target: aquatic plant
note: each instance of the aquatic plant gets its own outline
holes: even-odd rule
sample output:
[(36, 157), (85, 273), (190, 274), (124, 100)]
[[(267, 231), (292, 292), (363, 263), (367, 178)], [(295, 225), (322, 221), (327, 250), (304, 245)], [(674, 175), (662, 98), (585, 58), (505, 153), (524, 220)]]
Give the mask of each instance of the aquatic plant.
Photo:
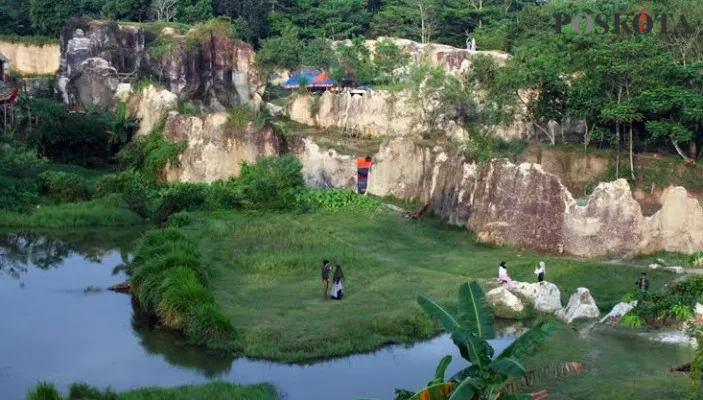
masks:
[(618, 325), (625, 328), (638, 328), (644, 326), (644, 321), (637, 315), (631, 313), (627, 313), (618, 323)]

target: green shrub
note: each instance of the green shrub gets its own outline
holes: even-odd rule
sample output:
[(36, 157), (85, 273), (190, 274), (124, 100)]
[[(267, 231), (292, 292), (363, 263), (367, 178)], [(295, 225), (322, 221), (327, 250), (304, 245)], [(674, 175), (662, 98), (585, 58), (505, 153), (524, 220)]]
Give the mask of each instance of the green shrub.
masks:
[(109, 198), (96, 201), (63, 204), (52, 206), (41, 206), (35, 209), (29, 215), (9, 212), (0, 213), (0, 226), (16, 228), (25, 227), (63, 228), (67, 227), (132, 226), (143, 224), (144, 220), (134, 213), (124, 208), (120, 208), (116, 198)]
[(76, 174), (57, 171), (46, 171), (39, 175), (39, 190), (41, 194), (47, 197), (56, 203), (66, 203), (82, 201), (88, 199), (89, 195), (87, 186), (84, 178)]
[(190, 212), (179, 212), (174, 214), (169, 217), (168, 222), (169, 227), (184, 227), (190, 225), (193, 221)]
[(79, 382), (73, 383), (69, 386), (69, 400), (98, 399), (102, 399), (102, 392), (98, 389), (87, 384), (83, 382)]
[(243, 203), (247, 208), (258, 209), (285, 210), (295, 206), (297, 191), (305, 185), (301, 172), (302, 167), (299, 161), (291, 155), (286, 155), (282, 157), (265, 157), (261, 159), (254, 165), (243, 163), (239, 179), (242, 189)]
[(689, 306), (678, 303), (673, 305), (671, 309), (671, 313), (677, 321), (682, 322), (689, 320), (693, 317), (693, 309)]
[(175, 183), (169, 185), (161, 194), (161, 199), (158, 206), (156, 218), (158, 222), (162, 223), (167, 221), (169, 216), (177, 212), (197, 210), (204, 207), (207, 198), (208, 184), (182, 183)]
[(332, 211), (336, 212), (345, 211), (370, 211), (379, 209), (382, 205), (374, 198), (360, 195), (349, 189), (302, 189), (297, 194), (296, 201), (299, 207), (304, 209), (309, 208), (316, 208), (325, 211)]
[(29, 400), (62, 400), (62, 396), (52, 383), (46, 382), (39, 382), (33, 390), (28, 393), (26, 399)]
[(22, 180), (11, 179), (0, 175), (0, 200), (0, 210), (15, 212), (23, 212), (27, 211), (35, 204), (39, 201), (39, 196), (37, 187), (32, 181), (24, 179)]
[(690, 265), (691, 265), (698, 268), (703, 268), (703, 251), (699, 251), (699, 252), (694, 253), (690, 256), (688, 261)]
[(120, 194), (126, 203), (127, 208), (143, 218), (148, 218), (152, 213), (150, 195), (153, 189), (150, 183), (142, 174), (132, 170), (128, 170), (117, 174), (108, 175), (99, 180), (96, 184), (96, 189), (95, 193), (96, 197), (104, 197), (113, 194)]
[(244, 104), (233, 107), (229, 111), (228, 123), (231, 127), (238, 128), (243, 128), (247, 126), (249, 122), (252, 122), (255, 128), (259, 129), (263, 128), (267, 121), (265, 116), (262, 112), (252, 109), (249, 105)]
[(641, 327), (645, 324), (640, 317), (634, 314), (628, 313), (618, 322), (619, 326), (627, 328), (637, 328)]
[(230, 179), (226, 181), (216, 181), (211, 183), (208, 189), (206, 203), (207, 208), (211, 210), (224, 209), (237, 209), (243, 207), (244, 196), (241, 185), (239, 180), (235, 179)]

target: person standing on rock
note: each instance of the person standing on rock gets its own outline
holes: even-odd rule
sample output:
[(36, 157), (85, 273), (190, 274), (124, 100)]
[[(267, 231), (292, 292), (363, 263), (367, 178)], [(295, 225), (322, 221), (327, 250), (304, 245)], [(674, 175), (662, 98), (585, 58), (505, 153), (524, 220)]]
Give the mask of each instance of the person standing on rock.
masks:
[(540, 282), (544, 281), (545, 274), (546, 270), (546, 267), (544, 262), (539, 262), (539, 266), (535, 269), (534, 273), (537, 275), (538, 282)]
[(643, 272), (638, 280), (635, 284), (635, 285), (639, 287), (642, 292), (647, 292), (649, 287), (649, 283), (646, 272)]
[(509, 276), (507, 270), (506, 262), (504, 261), (499, 264), (498, 277), (499, 281), (502, 283), (510, 283), (513, 281), (512, 280)]

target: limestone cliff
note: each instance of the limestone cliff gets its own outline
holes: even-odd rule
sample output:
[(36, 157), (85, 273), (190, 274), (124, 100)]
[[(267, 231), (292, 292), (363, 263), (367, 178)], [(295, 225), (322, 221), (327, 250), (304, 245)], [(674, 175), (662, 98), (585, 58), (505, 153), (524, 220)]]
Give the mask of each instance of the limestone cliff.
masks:
[(57, 44), (51, 44), (37, 45), (4, 41), (0, 41), (0, 52), (10, 59), (10, 69), (21, 74), (28, 75), (40, 74), (41, 75), (53, 75), (59, 70), (60, 46)]
[(329, 188), (352, 187), (356, 185), (357, 170), (355, 157), (340, 154), (332, 149), (324, 150), (311, 139), (303, 137), (295, 137), (287, 143), (288, 151), (293, 154), (300, 160), (302, 167), (302, 173), (307, 186), (319, 188)]
[(118, 85), (147, 78), (164, 82), (170, 91), (204, 110), (221, 111), (227, 107), (244, 103), (259, 105), (264, 86), (254, 63), (254, 52), (250, 45), (232, 38), (230, 33), (198, 25), (184, 35), (167, 28), (157, 35), (145, 31), (138, 25), (120, 25), (112, 23), (80, 19), (71, 21), (62, 29), (60, 67), (58, 78), (58, 86), (64, 102), (83, 106), (95, 105), (104, 109), (110, 108)]
[(240, 127), (231, 125), (227, 113), (222, 112), (205, 115), (201, 117), (172, 114), (166, 121), (164, 134), (167, 139), (173, 141), (185, 140), (188, 144), (187, 150), (179, 156), (179, 166), (168, 166), (166, 171), (167, 181), (172, 182), (210, 182), (238, 176), (241, 168), (241, 163), (245, 161), (252, 163), (261, 157), (280, 154), (282, 149), (280, 138), (269, 125), (258, 127), (251, 123)]
[(703, 248), (703, 207), (681, 187), (673, 188), (664, 193), (661, 210), (648, 218), (643, 215), (639, 204), (633, 197), (626, 180), (600, 184), (588, 198), (586, 205), (580, 206), (555, 175), (545, 172), (539, 164), (527, 163), (513, 164), (505, 160), (494, 160), (481, 168), (460, 155), (450, 155), (441, 148), (423, 146), (408, 138), (397, 138), (384, 145), (376, 156), (369, 177), (369, 193), (381, 196), (392, 195), (402, 199), (430, 202), (433, 210), (453, 224), (462, 225), (475, 232), (480, 240), (487, 243), (504, 244), (587, 257), (617, 254), (649, 253), (663, 250), (689, 253)]
[(295, 94), (288, 108), (288, 115), (292, 120), (303, 124), (325, 128), (334, 127), (341, 128), (347, 132), (369, 137), (376, 136), (399, 136), (436, 129), (443, 130), (449, 137), (464, 139), (468, 133), (453, 121), (447, 119), (441, 121), (440, 125), (430, 126), (424, 119), (422, 113), (423, 108), (412, 101), (409, 91), (393, 92), (371, 90), (362, 95), (345, 91), (338, 93), (327, 91), (320, 96), (300, 95)]
[(136, 135), (147, 135), (162, 117), (171, 111), (177, 110), (178, 106), (178, 99), (175, 94), (165, 89), (156, 87), (152, 85), (134, 91), (130, 84), (119, 84), (114, 97), (119, 101), (126, 103), (127, 107), (128, 116), (135, 118), (139, 121), (139, 127)]

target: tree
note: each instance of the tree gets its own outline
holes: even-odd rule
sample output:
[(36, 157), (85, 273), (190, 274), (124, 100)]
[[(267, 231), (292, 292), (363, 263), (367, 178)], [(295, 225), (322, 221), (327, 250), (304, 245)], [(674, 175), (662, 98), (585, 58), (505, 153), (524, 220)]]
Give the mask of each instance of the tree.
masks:
[(282, 36), (265, 39), (262, 43), (260, 51), (256, 55), (257, 60), (264, 70), (271, 71), (278, 67), (294, 70), (300, 66), (300, 52), (302, 44), (298, 37), (298, 31), (296, 27), (290, 24), (283, 28)]
[(189, 23), (195, 23), (210, 19), (213, 15), (212, 0), (177, 0), (175, 4), (175, 19), (180, 22)]
[(408, 0), (408, 6), (415, 10), (418, 19), (420, 23), (420, 35), (421, 43), (425, 44), (430, 42), (435, 31), (436, 27), (439, 6), (437, 0)]
[(63, 25), (70, 17), (74, 15), (76, 10), (80, 8), (78, 0), (30, 0), (30, 21), (36, 33), (49, 36), (58, 36), (60, 30)]
[(376, 44), (374, 55), (374, 62), (378, 68), (380, 79), (391, 80), (393, 77), (393, 71), (408, 64), (410, 60), (410, 55), (399, 47), (392, 41), (388, 39), (384, 39)]
[(152, 12), (156, 19), (160, 21), (170, 21), (174, 18), (176, 9), (175, 8), (176, 4), (178, 0), (152, 0), (152, 4), (151, 6)]

